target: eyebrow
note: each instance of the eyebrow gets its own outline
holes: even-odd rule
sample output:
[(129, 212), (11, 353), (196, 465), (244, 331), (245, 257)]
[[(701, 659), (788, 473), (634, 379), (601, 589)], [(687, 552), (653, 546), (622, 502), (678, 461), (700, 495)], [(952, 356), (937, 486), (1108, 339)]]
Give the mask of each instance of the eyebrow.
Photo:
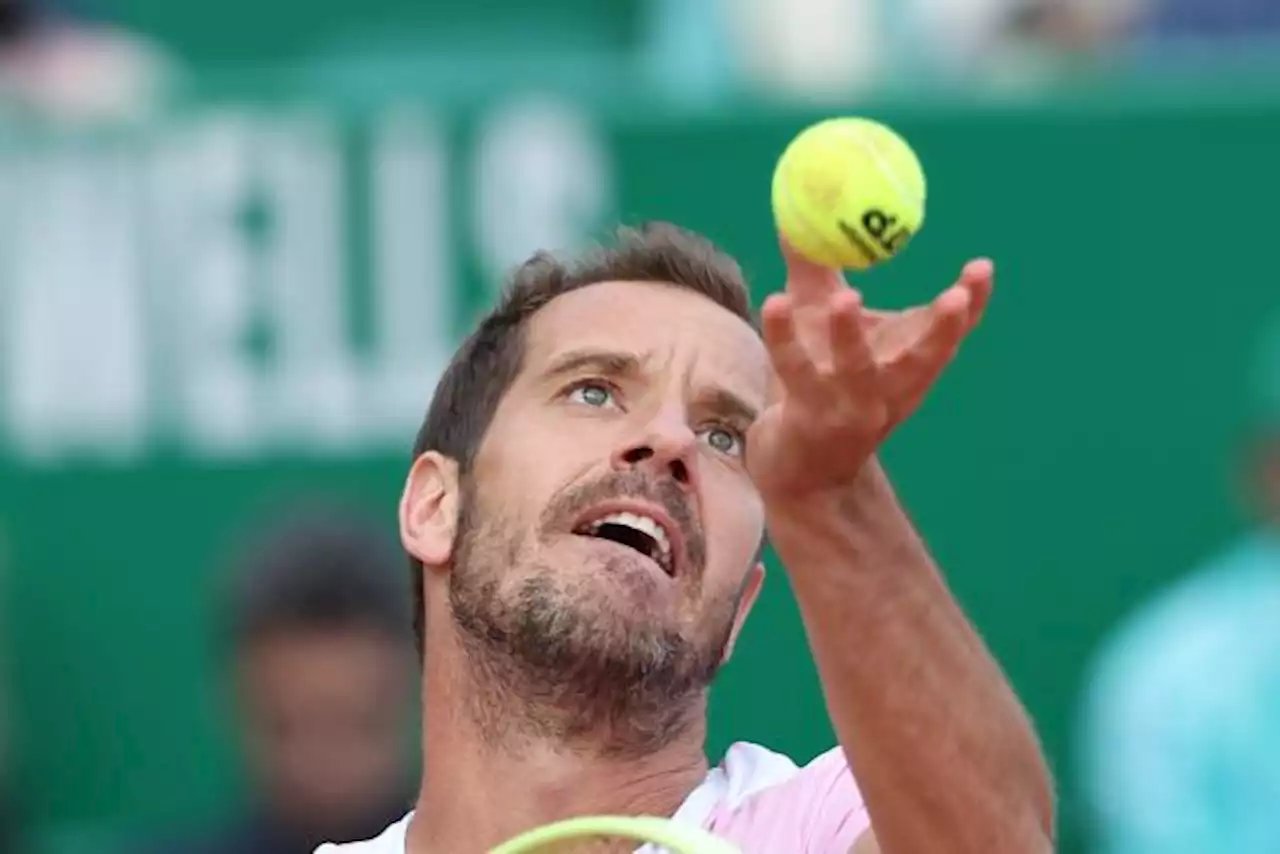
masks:
[[(554, 380), (584, 373), (591, 373), (608, 378), (635, 377), (642, 373), (644, 359), (633, 353), (601, 349), (578, 349), (558, 355), (542, 374), (543, 380)], [(759, 410), (740, 396), (722, 387), (714, 387), (698, 394), (698, 404), (718, 417), (748, 426), (759, 418)]]
[(606, 377), (634, 376), (640, 373), (642, 360), (634, 354), (616, 351), (596, 349), (580, 349), (566, 352), (557, 357), (541, 375), (546, 379), (554, 379), (587, 372), (597, 373)]
[(714, 388), (704, 393), (699, 395), (699, 403), (717, 416), (745, 429), (757, 420), (760, 414), (758, 409), (736, 394), (722, 388)]

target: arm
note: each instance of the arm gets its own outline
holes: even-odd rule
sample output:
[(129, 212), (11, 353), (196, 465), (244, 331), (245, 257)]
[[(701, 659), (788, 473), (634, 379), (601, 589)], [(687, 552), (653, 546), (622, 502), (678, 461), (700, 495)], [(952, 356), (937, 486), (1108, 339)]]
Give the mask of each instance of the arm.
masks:
[[(1049, 777), (1033, 731), (1016, 697), (950, 593), (874, 460), (850, 487), (821, 495), (803, 504), (789, 503), (771, 510), (770, 534), (791, 578), (816, 661), (835, 730), (858, 779), (880, 847), (886, 854), (950, 852), (1037, 854), (1053, 850), (1053, 798)], [(869, 838), (855, 845), (854, 852), (877, 850)]]
[(1009, 686), (962, 613), (899, 504), (874, 455), (887, 436), (915, 410), (983, 314), (993, 288), (994, 265), (982, 258), (966, 263), (957, 282), (925, 305), (899, 312), (870, 311), (837, 270), (822, 268), (782, 243), (789, 273), (785, 293), (769, 296), (761, 310), (762, 331), (777, 379), (777, 401), (760, 416), (748, 437), (747, 466), (763, 497), (772, 540), (792, 579), (834, 726), (848, 760), (857, 773), (876, 838), (856, 843), (889, 854), (1041, 854), (1053, 850), (1053, 810), (1050, 783), (1032, 730)]

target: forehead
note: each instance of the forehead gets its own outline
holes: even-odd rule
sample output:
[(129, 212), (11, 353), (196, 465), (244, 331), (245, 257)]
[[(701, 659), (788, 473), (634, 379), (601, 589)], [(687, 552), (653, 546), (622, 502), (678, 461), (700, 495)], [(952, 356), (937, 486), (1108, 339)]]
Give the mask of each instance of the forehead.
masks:
[(741, 395), (763, 401), (770, 378), (767, 354), (757, 332), (745, 321), (705, 296), (670, 285), (639, 282), (606, 282), (581, 288), (552, 300), (530, 320), (524, 368), (530, 372), (554, 361), (561, 354), (587, 349), (614, 350), (633, 354), (646, 361), (676, 367), (696, 378), (714, 380)]

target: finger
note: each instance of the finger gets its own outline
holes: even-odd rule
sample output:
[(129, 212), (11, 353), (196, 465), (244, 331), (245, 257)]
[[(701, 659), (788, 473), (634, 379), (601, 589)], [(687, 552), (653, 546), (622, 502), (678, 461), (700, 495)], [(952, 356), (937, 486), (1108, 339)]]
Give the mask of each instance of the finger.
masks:
[(832, 350), (832, 367), (843, 388), (876, 371), (876, 362), (862, 319), (863, 309), (861, 295), (854, 289), (833, 294), (828, 304), (830, 309), (829, 327)]
[(811, 358), (796, 335), (793, 304), (791, 298), (784, 294), (774, 294), (767, 299), (761, 310), (761, 321), (762, 335), (775, 372), (786, 391), (799, 395), (812, 395), (820, 391), (820, 381)]
[(989, 259), (981, 258), (969, 262), (962, 270), (959, 283), (970, 292), (970, 306), (968, 316), (969, 329), (975, 328), (981, 320), (985, 312), (994, 288), (994, 265)]
[[(993, 291), (994, 283), (994, 265), (989, 259), (979, 258), (968, 262), (962, 270), (956, 284), (964, 287), (969, 291), (971, 300), (969, 320), (971, 326), (976, 326), (984, 313)], [(873, 326), (890, 321), (899, 322), (907, 317), (927, 310), (928, 306), (920, 306), (898, 311), (863, 309), (863, 319), (866, 324)]]
[(969, 328), (970, 295), (967, 289), (958, 285), (950, 288), (937, 297), (928, 308), (929, 326), (913, 346), (905, 349), (889, 364), (882, 367), (891, 399), (906, 404), (920, 396), (932, 385), (941, 371), (953, 357)]
[(972, 294), (967, 288), (954, 286), (941, 293), (927, 309), (932, 322), (923, 336), (917, 349), (924, 362), (934, 361), (943, 364), (951, 358), (969, 330), (972, 305)]
[(848, 286), (840, 270), (822, 265), (808, 259), (792, 246), (781, 234), (779, 239), (787, 273), (786, 291), (802, 304), (811, 304), (824, 303), (831, 294)]
[(955, 284), (939, 295), (927, 306), (910, 309), (903, 313), (902, 327), (912, 327), (917, 334), (911, 347), (910, 357), (927, 359), (931, 356), (944, 360), (950, 358), (965, 335), (974, 328), (985, 309), (993, 288), (993, 265), (988, 259), (977, 259), (966, 264)]

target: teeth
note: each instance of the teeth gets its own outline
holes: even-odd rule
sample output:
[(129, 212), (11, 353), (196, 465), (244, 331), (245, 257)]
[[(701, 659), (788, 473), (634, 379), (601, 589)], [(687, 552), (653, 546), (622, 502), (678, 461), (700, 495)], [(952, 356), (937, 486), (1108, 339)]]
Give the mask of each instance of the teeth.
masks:
[(623, 525), (639, 531), (651, 537), (658, 544), (659, 554), (659, 561), (667, 571), (671, 569), (671, 545), (666, 531), (652, 518), (628, 512), (622, 512), (609, 515), (595, 521), (592, 526), (593, 531), (606, 524)]

